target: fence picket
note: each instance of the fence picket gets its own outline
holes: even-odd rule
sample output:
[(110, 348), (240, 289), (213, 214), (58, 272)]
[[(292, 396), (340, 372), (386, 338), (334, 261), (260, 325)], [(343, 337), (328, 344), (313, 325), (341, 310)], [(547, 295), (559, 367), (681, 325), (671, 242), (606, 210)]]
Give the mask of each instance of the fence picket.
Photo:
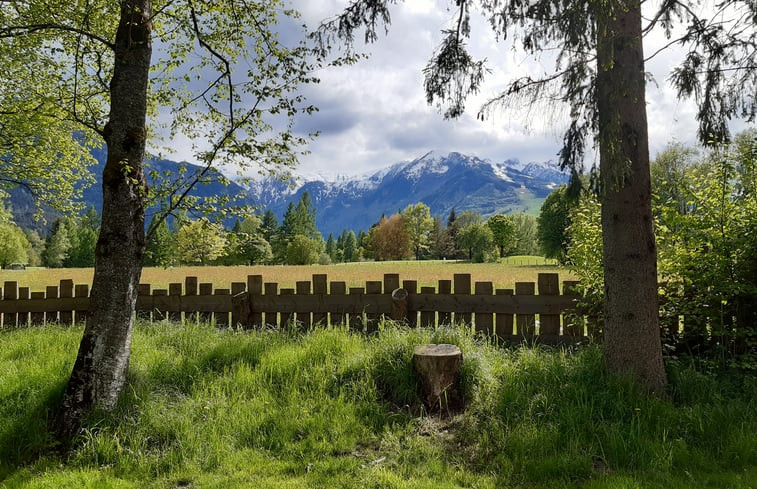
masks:
[[(516, 320), (517, 334), (518, 336), (530, 339), (535, 335), (535, 314), (530, 313), (526, 314), (516, 314)], [(519, 299), (524, 296), (533, 296), (535, 292), (535, 284), (532, 282), (515, 282), (515, 295), (517, 299)]]
[[(491, 336), (493, 333), (493, 313), (487, 313), (475, 312), (475, 331), (486, 336)], [(492, 296), (493, 292), (493, 284), (490, 282), (475, 282), (475, 294), (478, 296)]]

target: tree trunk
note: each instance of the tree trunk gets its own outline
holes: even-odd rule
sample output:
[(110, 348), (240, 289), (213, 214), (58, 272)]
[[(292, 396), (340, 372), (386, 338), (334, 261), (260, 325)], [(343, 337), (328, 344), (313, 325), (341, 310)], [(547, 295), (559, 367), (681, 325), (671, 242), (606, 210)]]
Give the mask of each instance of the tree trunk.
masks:
[(666, 385), (659, 326), (657, 288), (656, 247), (652, 220), (648, 140), (645, 100), (645, 79), (641, 29), (640, 0), (613, 0), (597, 18), (598, 73), (597, 78), (597, 104), (599, 129), (603, 246), (605, 289), (604, 312), (604, 342), (606, 363), (609, 370), (632, 375), (653, 392), (663, 395)]
[(104, 135), (107, 146), (107, 159), (103, 174), (103, 199), (102, 222), (96, 249), (94, 277), (85, 329), (73, 370), (54, 427), (57, 433), (66, 438), (76, 434), (80, 429), (82, 418), (94, 409), (110, 410), (114, 407), (125, 382), (129, 361), (134, 313), (145, 245), (144, 220), (146, 185), (143, 166), (145, 148), (147, 95), (151, 53), (151, 0), (123, 0), (114, 49), (114, 70), (110, 86), (111, 108)]

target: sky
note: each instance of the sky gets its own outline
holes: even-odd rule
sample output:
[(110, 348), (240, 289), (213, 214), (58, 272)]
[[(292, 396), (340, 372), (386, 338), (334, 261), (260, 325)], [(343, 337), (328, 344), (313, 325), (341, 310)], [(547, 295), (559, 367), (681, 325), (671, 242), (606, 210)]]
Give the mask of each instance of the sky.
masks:
[[(558, 107), (538, 107), (530, 111), (500, 111), (481, 121), (476, 116), (482, 103), (497, 94), (514, 78), (528, 74), (534, 76), (553, 73), (554, 63), (549, 54), (537, 59), (496, 40), (488, 24), (479, 14), (473, 12), (470, 50), (477, 59), (486, 58), (491, 72), (479, 94), (468, 99), (465, 113), (457, 120), (445, 120), (437, 108), (427, 104), (423, 90), (423, 69), (441, 38), (440, 30), (451, 26), (455, 13), (449, 0), (407, 0), (391, 7), (392, 22), (386, 35), (380, 35), (378, 41), (369, 45), (362, 44), (362, 32), (357, 35), (356, 49), (370, 57), (348, 66), (325, 68), (318, 73), (321, 83), (304, 89), (308, 101), (320, 109), (314, 116), (300, 116), (294, 128), (301, 133), (320, 131), (320, 136), (308, 146), (311, 154), (301, 157), (297, 173), (308, 175), (355, 175), (368, 173), (401, 161), (413, 160), (433, 149), (444, 153), (454, 151), (498, 162), (513, 158), (528, 162), (556, 161), (563, 133), (569, 122), (565, 109)], [(694, 145), (696, 134), (695, 110), (692, 102), (680, 101), (666, 80), (678, 54), (673, 48), (656, 56), (648, 62), (646, 68), (656, 79), (647, 86), (647, 110), (649, 125), (650, 151), (652, 158), (671, 141)], [(302, 20), (313, 29), (324, 19), (335, 16), (347, 4), (346, 0), (291, 0), (292, 5), (302, 13)], [(666, 42), (659, 32), (645, 41), (645, 53), (650, 54)], [(191, 156), (179, 153), (174, 156), (191, 161)], [(590, 167), (595, 156), (589, 155), (586, 165)], [(736, 130), (744, 124), (735, 123)]]

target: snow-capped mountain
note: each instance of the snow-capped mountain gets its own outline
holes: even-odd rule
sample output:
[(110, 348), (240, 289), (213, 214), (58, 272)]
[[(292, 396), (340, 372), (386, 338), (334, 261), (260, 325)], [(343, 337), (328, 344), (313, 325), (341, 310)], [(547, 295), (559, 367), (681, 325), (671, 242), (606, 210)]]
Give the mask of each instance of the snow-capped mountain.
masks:
[(304, 192), (309, 193), (316, 208), (318, 227), (324, 235), (340, 233), (343, 229), (366, 230), (384, 214), (389, 215), (403, 209), (411, 203), (423, 202), (429, 206), (433, 215), (447, 216), (453, 207), (456, 211), (472, 210), (486, 216), (498, 213), (508, 213), (524, 211), (537, 212), (544, 198), (558, 185), (569, 180), (553, 163), (533, 163), (523, 164), (516, 160), (508, 160), (498, 163), (454, 152), (447, 154), (432, 151), (412, 161), (398, 163), (369, 174), (352, 177), (301, 176), (294, 185), (271, 179), (255, 182), (251, 185), (250, 193), (258, 199), (257, 205), (272, 209), (280, 218), (290, 201), (298, 201)]

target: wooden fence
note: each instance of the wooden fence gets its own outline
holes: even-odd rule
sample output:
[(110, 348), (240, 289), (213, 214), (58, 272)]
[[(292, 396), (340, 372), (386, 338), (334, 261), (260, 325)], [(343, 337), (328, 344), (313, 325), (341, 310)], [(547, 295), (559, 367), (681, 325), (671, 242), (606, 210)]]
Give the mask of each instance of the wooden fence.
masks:
[[(153, 321), (168, 320), (180, 322), (213, 321), (217, 326), (247, 329), (292, 325), (305, 329), (318, 325), (348, 324), (350, 328), (370, 332), (375, 330), (381, 316), (406, 323), (412, 327), (465, 322), (483, 334), (495, 336), (504, 341), (536, 340), (546, 343), (574, 342), (593, 332), (584, 330), (583, 323), (572, 324), (569, 317), (575, 306), (577, 282), (565, 281), (560, 289), (558, 273), (539, 273), (537, 282), (517, 282), (514, 289), (495, 289), (491, 282), (471, 282), (471, 274), (455, 274), (453, 280), (439, 280), (437, 286), (418, 287), (417, 280), (400, 280), (399, 274), (385, 274), (382, 281), (367, 281), (364, 287), (347, 287), (345, 282), (329, 281), (325, 274), (314, 274), (311, 281), (298, 281), (295, 288), (280, 288), (276, 282), (264, 282), (261, 275), (248, 276), (247, 282), (233, 282), (230, 289), (214, 289), (211, 283), (198, 283), (197, 277), (187, 277), (184, 284), (172, 282), (167, 289), (152, 289), (148, 283), (139, 285), (136, 313), (139, 318)], [(89, 284), (74, 285), (72, 280), (61, 280), (59, 286), (48, 286), (44, 292), (30, 292), (29, 287), (19, 287), (16, 282), (5, 282), (0, 294), (0, 314), (4, 329), (55, 322), (65, 324), (84, 321), (89, 304)]]

